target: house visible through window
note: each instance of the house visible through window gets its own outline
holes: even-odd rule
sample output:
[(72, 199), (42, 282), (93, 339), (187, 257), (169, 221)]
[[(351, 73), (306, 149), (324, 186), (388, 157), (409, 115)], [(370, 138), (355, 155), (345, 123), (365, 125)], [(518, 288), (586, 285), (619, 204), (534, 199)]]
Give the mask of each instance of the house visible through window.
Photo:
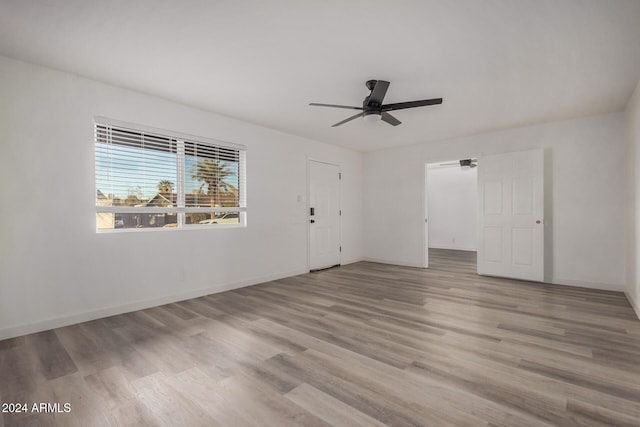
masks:
[(245, 175), (245, 149), (241, 146), (198, 138), (169, 135), (165, 132), (143, 131), (129, 127), (96, 122), (95, 127), (96, 226), (98, 231), (120, 229), (214, 227), (232, 224), (244, 225), (246, 220)]

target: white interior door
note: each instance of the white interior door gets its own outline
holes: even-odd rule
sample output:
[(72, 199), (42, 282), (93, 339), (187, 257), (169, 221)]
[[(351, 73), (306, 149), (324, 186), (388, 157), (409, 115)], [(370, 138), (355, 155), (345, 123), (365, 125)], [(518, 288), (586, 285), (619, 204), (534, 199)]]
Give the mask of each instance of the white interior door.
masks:
[(309, 210), (308, 214), (309, 220), (309, 258), (310, 270), (326, 268), (340, 264), (340, 196), (340, 171), (337, 165), (330, 164), (314, 161), (309, 161)]
[(507, 277), (535, 281), (544, 281), (544, 204), (543, 151), (541, 149), (481, 157), (478, 164), (479, 217), (478, 232), (478, 274)]

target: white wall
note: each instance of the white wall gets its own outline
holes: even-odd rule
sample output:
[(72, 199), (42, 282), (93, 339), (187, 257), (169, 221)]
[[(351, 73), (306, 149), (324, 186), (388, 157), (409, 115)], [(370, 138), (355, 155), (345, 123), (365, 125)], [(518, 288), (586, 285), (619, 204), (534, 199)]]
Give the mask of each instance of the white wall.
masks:
[(627, 245), (627, 285), (626, 294), (640, 318), (640, 283), (638, 275), (640, 268), (640, 252), (638, 248), (640, 241), (640, 125), (640, 81), (631, 97), (626, 110), (627, 138), (627, 204), (626, 208), (628, 229), (626, 241)]
[[(537, 148), (545, 149), (545, 281), (562, 284), (572, 284), (597, 288), (623, 290), (625, 281), (624, 214), (624, 113), (616, 113), (521, 128), (396, 149), (378, 151), (365, 154), (364, 175), (365, 185), (365, 255), (367, 259), (421, 267), (423, 258), (423, 235), (424, 219), (423, 198), (424, 164), (459, 158), (478, 157), (481, 165), (483, 155)], [(391, 216), (384, 214), (391, 198), (397, 215)]]
[[(362, 154), (278, 132), (145, 95), (59, 72), (0, 57), (0, 264), (0, 339), (25, 333), (291, 275), (307, 272), (306, 173), (308, 157), (338, 163), (342, 168), (342, 263), (350, 263), (362, 259)], [(95, 210), (93, 116), (102, 116), (133, 123), (247, 145), (248, 227), (241, 229), (95, 234)]]
[(437, 248), (476, 251), (477, 208), (478, 204), (477, 199), (478, 190), (477, 185), (477, 168), (462, 168), (458, 165), (439, 167), (429, 167), (427, 173), (428, 241), (429, 248)]

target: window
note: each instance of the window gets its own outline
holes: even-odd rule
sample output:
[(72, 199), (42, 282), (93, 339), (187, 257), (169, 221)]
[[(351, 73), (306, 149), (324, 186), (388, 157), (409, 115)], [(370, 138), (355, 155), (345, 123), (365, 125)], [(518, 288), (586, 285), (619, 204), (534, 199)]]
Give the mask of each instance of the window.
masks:
[(118, 126), (106, 121), (96, 121), (95, 134), (96, 227), (98, 231), (121, 229), (160, 228), (211, 228), (246, 224), (245, 174), (245, 147), (236, 145), (164, 132), (135, 129), (131, 126)]

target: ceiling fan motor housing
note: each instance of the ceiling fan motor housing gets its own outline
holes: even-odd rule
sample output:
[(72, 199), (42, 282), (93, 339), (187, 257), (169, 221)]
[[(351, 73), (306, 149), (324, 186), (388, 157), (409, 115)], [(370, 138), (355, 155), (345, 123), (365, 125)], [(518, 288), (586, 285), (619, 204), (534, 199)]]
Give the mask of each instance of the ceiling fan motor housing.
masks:
[(371, 114), (375, 114), (380, 115), (382, 112), (382, 105), (376, 102), (370, 102), (370, 96), (367, 96), (364, 100), (362, 105), (363, 107), (363, 116), (366, 116)]

